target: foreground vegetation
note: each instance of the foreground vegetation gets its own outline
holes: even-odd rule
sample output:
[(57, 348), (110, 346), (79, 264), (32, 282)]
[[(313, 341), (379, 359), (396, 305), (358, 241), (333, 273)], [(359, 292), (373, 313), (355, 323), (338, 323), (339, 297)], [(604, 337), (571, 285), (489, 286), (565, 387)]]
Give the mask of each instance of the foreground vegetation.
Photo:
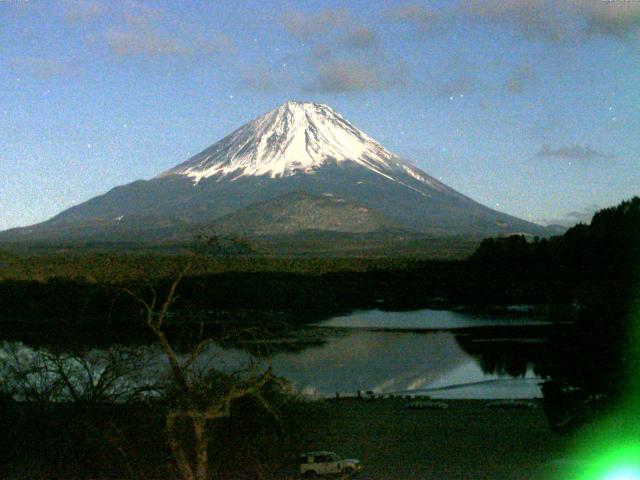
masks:
[[(14, 430), (34, 433), (33, 416), (42, 424), (53, 428), (44, 435), (45, 449), (35, 448), (13, 452), (17, 459), (35, 459), (46, 462), (30, 475), (54, 478), (113, 478), (145, 476), (173, 477), (188, 480), (208, 480), (214, 470), (223, 478), (229, 471), (234, 478), (246, 472), (252, 477), (267, 478), (282, 468), (282, 451), (264, 456), (274, 445), (283, 446), (286, 434), (279, 416), (292, 400), (286, 381), (275, 376), (269, 368), (259, 368), (250, 356), (247, 364), (228, 371), (214, 364), (208, 356), (207, 347), (217, 338), (201, 335), (194, 344), (177, 348), (166, 332), (166, 323), (182, 274), (172, 282), (166, 295), (159, 297), (153, 286), (148, 299), (126, 288), (125, 292), (144, 307), (146, 326), (154, 338), (164, 362), (152, 366), (139, 351), (111, 348), (105, 353), (56, 354), (45, 350), (26, 357), (15, 344), (13, 352), (4, 350), (0, 387), (6, 404), (0, 419), (11, 428), (3, 438), (15, 439)], [(229, 449), (231, 443), (215, 436), (221, 432), (243, 442)], [(23, 424), (13, 421), (16, 413), (30, 416)], [(160, 381), (151, 380), (154, 372), (166, 372)], [(252, 428), (241, 434), (244, 419)], [(131, 418), (131, 413), (140, 414), (140, 418)], [(269, 464), (265, 474), (264, 461)], [(65, 423), (56, 424), (60, 417)], [(9, 456), (8, 464), (15, 464)]]
[[(102, 402), (75, 403), (43, 402), (16, 402), (5, 398), (1, 401), (0, 426), (2, 437), (0, 441), (0, 477), (8, 479), (90, 479), (243, 478), (282, 478), (291, 471), (293, 456), (299, 447), (301, 439), (299, 424), (304, 421), (304, 403), (298, 403), (265, 391), (265, 396), (280, 413), (277, 417), (264, 410), (257, 401), (248, 398), (235, 403), (228, 417), (219, 421), (214, 429), (208, 428), (203, 438), (208, 447), (206, 476), (185, 476), (185, 472), (175, 460), (171, 446), (167, 439), (166, 420), (167, 406), (165, 401), (132, 402), (121, 404)], [(174, 442), (184, 447), (185, 454), (196, 466), (197, 458), (189, 426), (181, 424), (174, 434)]]
[[(552, 477), (567, 440), (549, 432), (542, 408), (488, 409), (486, 401), (447, 401), (449, 408), (442, 410), (405, 410), (406, 399), (363, 400), (343, 399), (288, 404), (277, 421), (263, 413), (250, 403), (244, 403), (209, 436), (211, 478), (230, 479), (296, 479), (296, 457), (299, 452), (318, 450), (334, 451), (345, 458), (359, 458), (364, 465), (362, 478), (397, 480), (412, 478), (439, 479), (448, 478), (534, 479), (545, 480)], [(4, 467), (0, 471), (4, 478), (105, 479), (109, 478), (154, 479), (177, 478), (180, 473), (172, 466), (170, 449), (163, 442), (163, 418), (157, 406), (146, 404), (124, 408), (112, 407), (74, 413), (68, 409), (36, 414), (33, 405), (5, 405), (12, 417), (3, 424), (14, 434), (11, 442), (5, 437), (2, 451), (5, 456)]]

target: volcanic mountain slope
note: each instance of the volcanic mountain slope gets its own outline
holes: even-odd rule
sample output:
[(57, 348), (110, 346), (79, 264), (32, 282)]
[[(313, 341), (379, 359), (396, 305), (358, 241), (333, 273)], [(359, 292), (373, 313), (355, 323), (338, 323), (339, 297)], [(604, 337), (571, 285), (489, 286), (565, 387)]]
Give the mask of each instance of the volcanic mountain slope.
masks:
[(272, 236), (292, 234), (310, 230), (346, 233), (366, 233), (399, 227), (375, 211), (364, 206), (335, 197), (330, 194), (321, 197), (303, 192), (295, 192), (251, 205), (215, 220), (214, 231), (226, 235)]
[[(287, 102), (276, 109), (253, 120), (194, 157), (148, 181), (141, 180), (119, 187), (65, 211), (41, 224), (2, 233), (0, 239), (46, 238), (51, 232), (56, 232), (56, 238), (109, 235), (115, 224), (129, 218), (154, 219), (145, 223), (153, 231), (155, 224), (172, 224), (183, 229), (184, 225), (226, 223), (226, 230), (231, 232), (233, 223), (222, 218), (247, 207), (274, 199), (299, 201), (300, 197), (286, 195), (299, 191), (307, 194), (305, 201), (313, 215), (300, 223), (301, 210), (291, 217), (291, 225), (287, 226), (286, 208), (280, 203), (281, 214), (272, 217), (279, 226), (271, 228), (255, 209), (244, 211), (239, 229), (244, 232), (296, 231), (296, 224), (307, 229), (347, 228), (345, 223), (352, 223), (352, 230), (360, 224), (372, 226), (376, 222), (430, 235), (491, 235), (521, 232), (539, 235), (545, 235), (544, 228), (488, 208), (459, 193), (406, 162), (355, 127), (328, 106), (315, 103)], [(336, 208), (325, 208), (327, 197), (355, 207), (341, 220), (329, 218), (337, 213)], [(260, 224), (259, 228), (249, 225), (251, 217)], [(354, 218), (360, 212), (362, 219)]]

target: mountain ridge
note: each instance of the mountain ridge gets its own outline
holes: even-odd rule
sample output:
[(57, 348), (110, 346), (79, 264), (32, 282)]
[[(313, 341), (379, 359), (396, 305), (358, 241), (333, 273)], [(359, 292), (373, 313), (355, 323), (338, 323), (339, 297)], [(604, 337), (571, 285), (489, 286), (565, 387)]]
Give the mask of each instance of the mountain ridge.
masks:
[[(482, 236), (522, 233), (541, 236), (546, 234), (545, 228), (486, 207), (447, 186), (388, 150), (351, 124), (328, 106), (319, 103), (287, 102), (272, 111), (257, 117), (198, 154), (149, 180), (140, 180), (116, 187), (81, 204), (70, 208), (37, 225), (0, 233), (0, 240), (15, 238), (27, 240), (32, 236), (44, 238), (49, 230), (64, 238), (65, 227), (71, 237), (82, 236), (82, 228), (131, 216), (142, 218), (165, 218), (184, 228), (196, 224), (215, 224), (216, 220), (248, 207), (296, 192), (304, 192), (316, 199), (307, 206), (315, 212), (322, 211), (323, 197), (331, 196), (365, 208), (399, 228), (428, 235), (447, 236), (465, 235)], [(317, 217), (320, 226), (331, 224), (331, 219)], [(307, 227), (311, 230), (317, 229), (310, 222)], [(352, 216), (352, 223), (359, 220)]]
[(295, 191), (284, 195), (253, 204), (217, 219), (213, 226), (215, 232), (231, 235), (251, 235), (255, 236), (295, 234), (309, 230), (326, 231), (341, 233), (369, 233), (385, 229), (398, 229), (398, 225), (388, 220), (376, 211), (360, 204), (344, 200), (331, 194), (320, 196), (307, 193), (303, 191)]

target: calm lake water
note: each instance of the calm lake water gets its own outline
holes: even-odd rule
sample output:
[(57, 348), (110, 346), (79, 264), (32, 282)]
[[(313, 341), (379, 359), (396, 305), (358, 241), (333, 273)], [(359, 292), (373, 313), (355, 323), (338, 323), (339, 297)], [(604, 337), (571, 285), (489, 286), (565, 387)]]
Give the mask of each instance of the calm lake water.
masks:
[[(533, 398), (541, 396), (539, 384), (541, 379), (534, 373), (532, 365), (520, 370), (518, 376), (485, 372), (481, 366), (482, 362), (464, 349), (461, 343), (492, 344), (498, 351), (506, 345), (522, 344), (533, 345), (546, 341), (542, 336), (523, 336), (520, 327), (548, 325), (547, 323), (521, 317), (502, 318), (468, 315), (450, 311), (425, 310), (398, 312), (370, 310), (332, 318), (315, 327), (335, 329), (335, 335), (330, 335), (324, 345), (307, 349), (299, 353), (278, 355), (272, 360), (275, 370), (291, 380), (302, 393), (314, 396), (352, 395), (359, 390), (370, 390), (383, 394), (426, 394), (434, 398)], [(485, 330), (498, 326), (507, 327), (511, 334), (505, 338), (505, 328), (501, 329), (499, 338), (492, 338)], [(477, 337), (465, 330), (470, 328), (481, 334)]]
[[(428, 395), (434, 398), (533, 398), (541, 396), (539, 384), (541, 380), (534, 372), (533, 365), (522, 352), (533, 351), (546, 341), (545, 323), (517, 316), (510, 318), (494, 318), (469, 315), (448, 311), (425, 310), (402, 312), (371, 311), (355, 311), (347, 316), (336, 317), (307, 328), (309, 332), (316, 333), (321, 342), (297, 352), (278, 353), (263, 362), (272, 364), (275, 372), (291, 381), (298, 391), (312, 397), (323, 397), (355, 395), (357, 391), (371, 390), (380, 394)], [(241, 350), (211, 346), (202, 361), (220, 368), (232, 370), (247, 363), (248, 356)], [(142, 372), (137, 372), (137, 379), (156, 376), (162, 371), (164, 358), (155, 347), (139, 347), (156, 360)], [(12, 347), (24, 360), (34, 354), (33, 350), (21, 344), (5, 343), (0, 349), (0, 360)], [(95, 361), (94, 369), (101, 368), (100, 361)], [(100, 357), (99, 350), (87, 354)]]
[(486, 315), (478, 315), (456, 312), (448, 310), (427, 310), (401, 311), (388, 311), (376, 310), (356, 311), (347, 315), (335, 317), (321, 323), (319, 326), (355, 329), (360, 328), (368, 329), (407, 330), (451, 330), (467, 328), (506, 326), (549, 325), (551, 323), (521, 316), (521, 315), (493, 317)]

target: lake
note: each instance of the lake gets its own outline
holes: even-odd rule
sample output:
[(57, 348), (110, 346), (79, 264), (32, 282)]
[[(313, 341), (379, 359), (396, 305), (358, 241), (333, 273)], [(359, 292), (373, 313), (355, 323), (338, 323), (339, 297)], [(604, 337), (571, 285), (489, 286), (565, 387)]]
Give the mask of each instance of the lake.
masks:
[(465, 328), (512, 326), (550, 325), (552, 323), (518, 315), (506, 315), (496, 316), (462, 313), (449, 310), (436, 310), (428, 309), (408, 311), (385, 311), (375, 310), (356, 311), (347, 315), (335, 317), (323, 322), (318, 326), (325, 327), (333, 327), (353, 329), (400, 330), (453, 330)]
[[(259, 362), (272, 365), (275, 373), (288, 379), (300, 393), (310, 397), (353, 396), (356, 392), (371, 390), (379, 394), (412, 395), (428, 395), (434, 398), (524, 399), (541, 397), (540, 378), (535, 372), (535, 358), (548, 337), (549, 324), (521, 315), (493, 317), (463, 314), (451, 311), (423, 310), (400, 312), (369, 310), (336, 317), (304, 328), (321, 340), (294, 352), (277, 353)], [(241, 350), (213, 345), (205, 353), (201, 362), (232, 371), (246, 363), (249, 357)], [(137, 372), (138, 379), (158, 376), (163, 367), (164, 359), (156, 347), (138, 347), (155, 360), (142, 371)], [(34, 355), (34, 350), (13, 341), (0, 348), (0, 358), (9, 358), (7, 353), (12, 347), (23, 360)], [(96, 369), (103, 368), (99, 359), (101, 351), (95, 350), (87, 353)]]
[[(541, 396), (539, 384), (541, 380), (534, 372), (533, 365), (526, 365), (513, 375), (483, 371), (481, 361), (462, 347), (469, 342), (490, 345), (495, 349), (504, 349), (505, 344), (519, 348), (523, 345), (531, 346), (546, 340), (537, 329), (534, 336), (524, 334), (522, 327), (549, 326), (548, 322), (543, 322), (520, 316), (493, 318), (450, 311), (428, 310), (397, 312), (370, 310), (356, 312), (324, 321), (315, 327), (335, 330), (334, 335), (329, 335), (322, 346), (308, 348), (302, 352), (276, 355), (272, 361), (275, 370), (291, 380), (301, 392), (313, 396), (352, 395), (359, 391), (371, 390), (381, 394), (426, 394), (434, 398), (535, 398)], [(497, 327), (502, 327), (496, 339), (489, 333)]]

